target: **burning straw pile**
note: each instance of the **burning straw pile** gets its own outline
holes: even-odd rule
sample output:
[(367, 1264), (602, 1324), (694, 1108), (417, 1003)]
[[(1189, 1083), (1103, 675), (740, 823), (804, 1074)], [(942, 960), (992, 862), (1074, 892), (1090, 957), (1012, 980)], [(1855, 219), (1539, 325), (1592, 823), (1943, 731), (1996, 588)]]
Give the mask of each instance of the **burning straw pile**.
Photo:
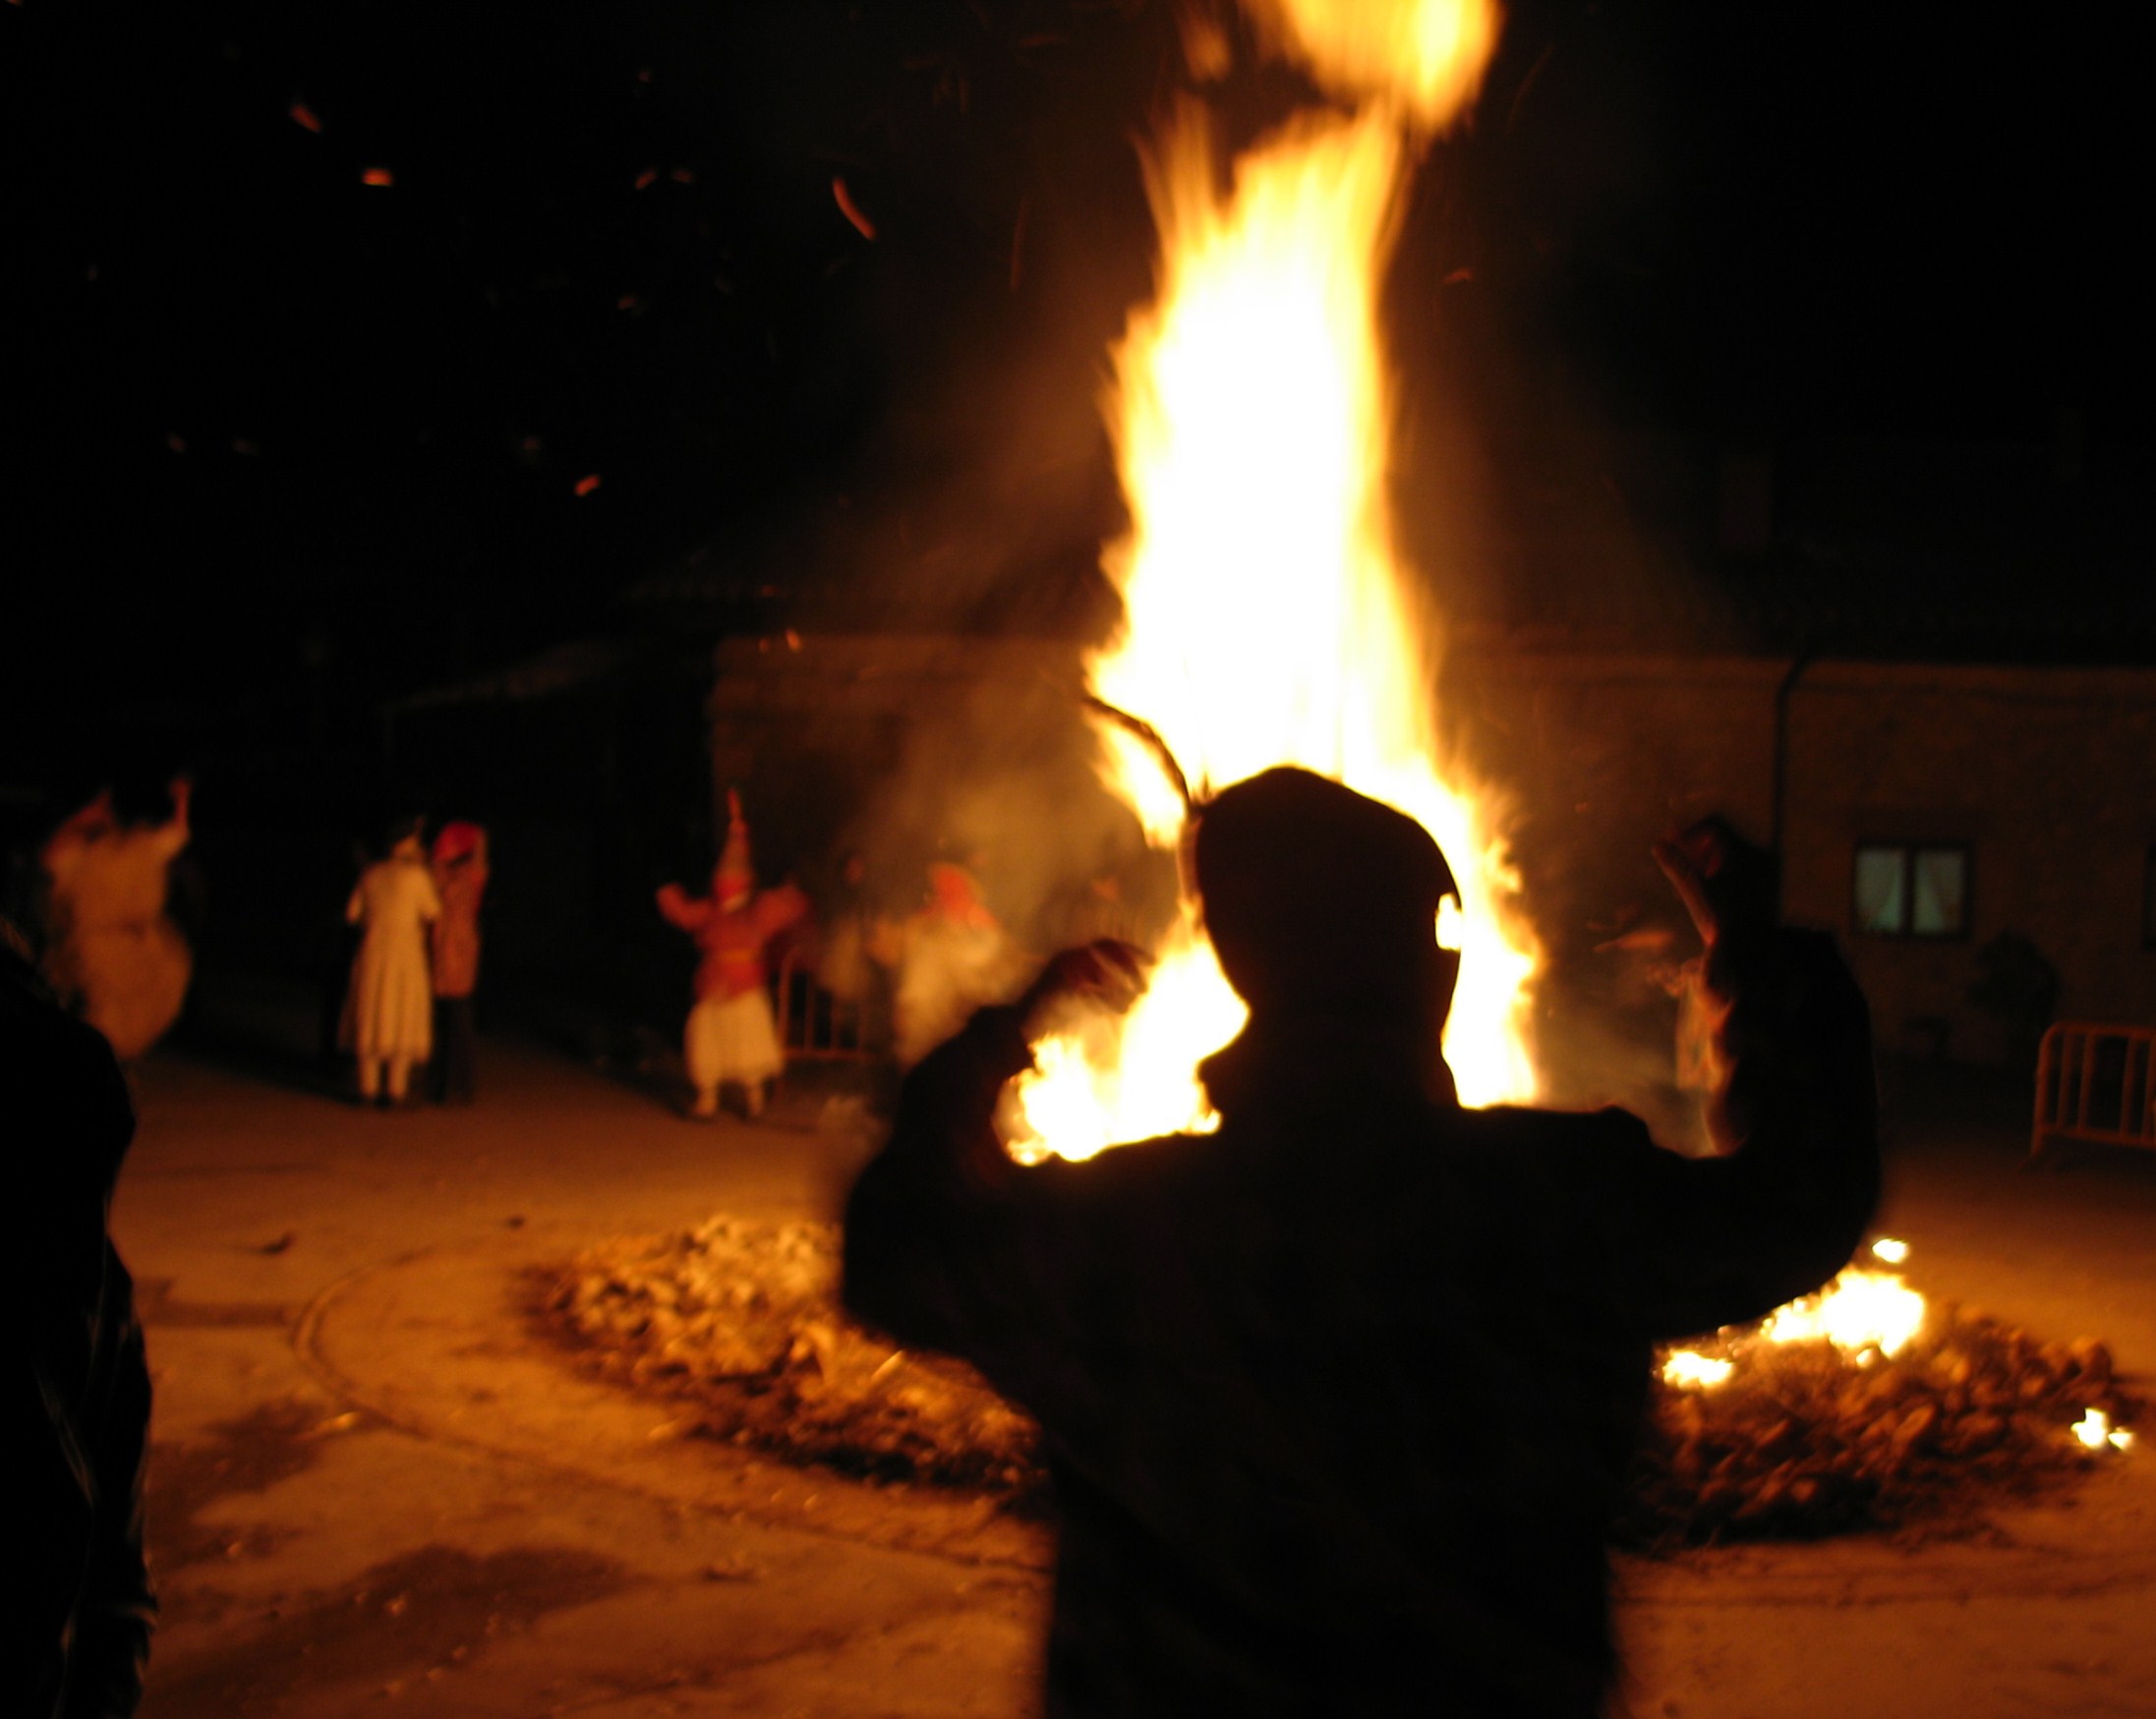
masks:
[(1892, 1274), (1851, 1268), (1824, 1291), (1696, 1347), (1665, 1352), (1622, 1537), (1637, 1546), (1743, 1538), (1800, 1538), (1870, 1527), (1952, 1528), (2000, 1497), (2034, 1494), (2131, 1445), (2132, 1435), (2116, 1424), (2133, 1405), (2115, 1381), (2109, 1351), (2093, 1339), (2051, 1345), (1973, 1309), (1932, 1308)]
[[(1891, 1273), (1852, 1269), (1823, 1293), (1663, 1358), (1623, 1539), (1638, 1547), (1737, 1539), (1799, 1538), (1880, 1527), (1954, 1528), (1988, 1500), (2040, 1492), (2129, 1447), (2132, 1401), (2116, 1383), (2108, 1350), (2092, 1340), (2051, 1345), (1971, 1309), (1932, 1308)], [(757, 1224), (719, 1215), (693, 1231), (606, 1244), (542, 1277), (540, 1317), (611, 1377), (689, 1404), (701, 1434), (886, 1481), (923, 1481), (1025, 1498), (1043, 1485), (1032, 1426), (959, 1363), (901, 1351), (849, 1322), (837, 1305), (839, 1232), (831, 1224)]]
[(611, 1377), (681, 1400), (698, 1410), (698, 1430), (709, 1436), (885, 1480), (913, 1480), (1020, 1494), (1040, 1483), (1032, 1422), (995, 1397), (970, 1369), (947, 1359), (902, 1351), (850, 1322), (838, 1303), (840, 1232), (835, 1224), (757, 1224), (721, 1215), (688, 1232), (610, 1243), (546, 1276), (541, 1313), (550, 1326), (571, 1338)]

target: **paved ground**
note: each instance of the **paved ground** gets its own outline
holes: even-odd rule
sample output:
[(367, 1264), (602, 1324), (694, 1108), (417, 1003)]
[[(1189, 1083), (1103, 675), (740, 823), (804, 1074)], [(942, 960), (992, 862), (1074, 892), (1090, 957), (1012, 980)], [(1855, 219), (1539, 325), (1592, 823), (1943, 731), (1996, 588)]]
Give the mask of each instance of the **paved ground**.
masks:
[[(478, 1108), (383, 1115), (343, 1106), (271, 1052), (246, 1063), (168, 1054), (142, 1072), (142, 1136), (123, 1182), (116, 1229), (143, 1288), (157, 1391), (150, 1534), (165, 1600), (146, 1719), (364, 1715), (1022, 1715), (1045, 1590), (1040, 1535), (962, 1503), (867, 1489), (677, 1437), (667, 1412), (578, 1375), (531, 1337), (518, 1310), (521, 1273), (605, 1235), (678, 1227), (719, 1211), (789, 1217), (828, 1211), (858, 1148), (796, 1103), (786, 1126), (691, 1125), (641, 1090), (536, 1048), (487, 1045)], [(1863, 1710), (1912, 1719), (2156, 1712), (2156, 1426), (2147, 1447), (2091, 1483), (2074, 1506), (2007, 1515), (1985, 1543), (1906, 1549), (1877, 1542), (1710, 1555), (1625, 1571), (1623, 1615), (1637, 1714), (1790, 1719)], [(2100, 1156), (2060, 1173), (2020, 1173), (2017, 1094), (1962, 1077), (1900, 1080), (1890, 1224), (1914, 1242), (1917, 1286), (2006, 1313), (2050, 1336), (2102, 1335), (2144, 1380), (2156, 1374), (2156, 1159)]]

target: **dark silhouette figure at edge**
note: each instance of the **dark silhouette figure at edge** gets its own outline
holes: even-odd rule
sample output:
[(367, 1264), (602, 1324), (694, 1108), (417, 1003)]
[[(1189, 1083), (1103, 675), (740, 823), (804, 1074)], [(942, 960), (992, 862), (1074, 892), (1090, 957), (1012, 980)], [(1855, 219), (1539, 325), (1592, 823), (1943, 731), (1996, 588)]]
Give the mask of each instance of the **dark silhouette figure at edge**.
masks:
[(1858, 1243), (1878, 1192), (1875, 1102), (1867, 1008), (1827, 936), (1776, 929), (1769, 857), (1713, 823), (1656, 850), (1706, 939), (1709, 982), (1727, 1008), (1712, 1125), (1724, 1156), (1694, 1161), (1661, 1149), (1632, 1115), (1461, 1109), (1437, 1048), (1458, 966), (1433, 939), (1433, 914), (1454, 884), (1435, 843), (1411, 820), (1310, 773), (1278, 769), (1225, 790), (1201, 813), (1195, 878), (1222, 968), (1252, 1009), (1246, 1030), (1201, 1068), (1220, 1130), (1022, 1169), (1001, 1151), (990, 1120), (1000, 1087), (1028, 1064), (1027, 1029), (1074, 993), (1118, 1000), (1138, 982), (1136, 951), (1106, 944), (1058, 955), (1017, 1005), (984, 1009), (906, 1080), (890, 1142), (853, 1187), (846, 1215), (845, 1300), (903, 1343), (961, 1355), (1038, 1420), (1062, 1517), (1044, 1703), (1048, 1713), (1585, 1716), (1599, 1712), (1614, 1676), (1604, 1541), (1626, 1482), (1658, 1341), (1754, 1318), (1831, 1277)]
[(66, 1014), (19, 947), (0, 935), (0, 1094), (4, 1094), (11, 1174), (19, 1186), (7, 1246), (10, 1322), (22, 1340), (7, 1371), (10, 1479), (8, 1561), (17, 1573), (17, 1599), (10, 1603), (0, 1711), (36, 1719), (122, 1719), (139, 1705), (154, 1609), (143, 1549), (142, 1477), (150, 1404), (149, 1382), (130, 1278), (106, 1230), (111, 1197), (135, 1125), (131, 1096), (111, 1048), (99, 1031)]

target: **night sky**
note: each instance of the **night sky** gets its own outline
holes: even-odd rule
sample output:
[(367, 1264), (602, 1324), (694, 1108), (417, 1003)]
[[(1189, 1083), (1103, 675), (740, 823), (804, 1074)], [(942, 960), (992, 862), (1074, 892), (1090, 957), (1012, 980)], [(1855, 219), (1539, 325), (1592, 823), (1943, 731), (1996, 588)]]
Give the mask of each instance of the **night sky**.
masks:
[[(1093, 401), (1105, 345), (1148, 284), (1150, 236), (1132, 146), (1177, 77), (1173, 15), (1141, 0), (506, 6), (162, 4), (132, 10), (27, 0), (0, 9), (11, 266), (6, 769), (143, 733), (271, 743), (306, 721), (358, 721), (382, 697), (483, 671), (554, 642), (622, 629), (626, 592), (694, 555), (718, 596), (708, 626), (873, 612), (859, 569), (942, 554), (958, 606), (1023, 624), (1098, 613), (1085, 568), (1117, 506)], [(1792, 508), (1852, 445), (1932, 449), (1872, 462), (1868, 506), (1909, 535), (2040, 543), (2103, 602), (2144, 611), (2150, 351), (2131, 250), (2147, 221), (2126, 51), (2098, 19), (1902, 18), (1884, 8), (1645, 4), (1516, 5), (1473, 133), (1434, 153), (1418, 185), (1391, 295), (1409, 400), (1440, 390), (1507, 470), (1635, 494), (1642, 531), (1689, 532), (1710, 504), (1624, 449), (1688, 449), (1669, 471), (1710, 470), (1716, 449), (1774, 448)], [(1277, 71), (1232, 90), (1236, 123), (1253, 132), (1302, 96)], [(1910, 556), (1915, 597), (1952, 600), (1935, 563)], [(2017, 510), (2010, 529), (1968, 513), (1966, 494)], [(875, 233), (865, 237), (833, 196), (837, 177)]]

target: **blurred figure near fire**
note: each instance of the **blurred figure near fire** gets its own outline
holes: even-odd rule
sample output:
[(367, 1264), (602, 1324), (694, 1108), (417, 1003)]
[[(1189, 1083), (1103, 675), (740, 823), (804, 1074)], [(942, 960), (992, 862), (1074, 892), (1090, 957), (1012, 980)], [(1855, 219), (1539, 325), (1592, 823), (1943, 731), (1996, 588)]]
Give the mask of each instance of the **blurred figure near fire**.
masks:
[(15, 1220), (6, 1250), (12, 1350), (7, 1414), (10, 1482), (8, 1563), (15, 1573), (5, 1670), (0, 1673), (5, 1712), (42, 1719), (121, 1719), (137, 1710), (156, 1609), (143, 1550), (142, 1480), (150, 1407), (150, 1383), (128, 1272), (109, 1238), (109, 1203), (136, 1124), (128, 1088), (109, 1042), (67, 1014), (21, 951), (29, 937), (0, 936), (0, 1092), (5, 1094)]
[(192, 974), (192, 950), (168, 912), (171, 866), (190, 841), (191, 783), (184, 775), (170, 783), (171, 815), (161, 823), (140, 824), (119, 819), (108, 790), (69, 817), (46, 841), (39, 856), (47, 882), (46, 978), (68, 1006), (104, 1034), (123, 1062), (137, 1060), (161, 1038), (180, 1014)]
[(389, 855), (366, 868), (347, 902), (346, 920), (361, 929), (361, 942), (353, 961), (340, 1040), (356, 1058), (360, 1102), (399, 1105), (407, 1101), (411, 1068), (429, 1060), (433, 1049), (433, 990), (429, 960), (429, 928), (441, 916), (442, 904), (427, 863), (427, 852), (416, 823), (392, 831)]
[(895, 946), (893, 930), (880, 912), (869, 884), (865, 857), (856, 849), (842, 854), (837, 875), (817, 908), (815, 965), (817, 982), (838, 1003), (857, 1011), (862, 1046), (881, 1048), (889, 1043), (892, 1008), (892, 958)]
[(1462, 1109), (1438, 1048), (1458, 962), (1435, 943), (1432, 918), (1455, 883), (1433, 841), (1414, 821), (1319, 776), (1282, 768), (1229, 787), (1200, 812), (1195, 878), (1222, 970), (1251, 1007), (1245, 1031), (1201, 1067), (1220, 1130), (1021, 1168), (1003, 1151), (991, 1120), (1004, 1084), (1029, 1064), (1028, 1041), (1082, 999), (1125, 1003), (1142, 979), (1136, 952), (1110, 943), (1060, 954), (1013, 1006), (985, 1009), (908, 1077), (890, 1141), (851, 1191), (845, 1236), (845, 1301), (900, 1342), (961, 1355), (1039, 1421), (1063, 1521), (1047, 1665), (1047, 1713), (1419, 1713), (1591, 1719), (1613, 1680), (1605, 1542), (1625, 1488), (1658, 1341), (1757, 1317), (1834, 1275), (1857, 1244), (1877, 1195), (1878, 1160), (1867, 1009), (1828, 938), (1776, 927), (1769, 859), (1716, 824), (1657, 850), (1707, 944), (1707, 978), (1724, 1005), (1710, 1124), (1724, 1155), (1696, 1161), (1661, 1150), (1631, 1115)]
[(816, 981), (838, 1001), (858, 1004), (865, 999), (875, 962), (870, 951), (877, 942), (874, 908), (867, 891), (865, 859), (858, 851), (848, 851), (842, 857), (835, 880), (817, 907)]
[(1072, 947), (1106, 940), (1149, 949), (1158, 945), (1175, 917), (1178, 906), (1174, 862), (1148, 851), (1141, 862), (1127, 862), (1098, 870), (1063, 891), (1045, 917), (1051, 930), (1045, 947)]
[(962, 864), (944, 859), (927, 867), (928, 888), (924, 904), (899, 928), (895, 950), (898, 973), (895, 1002), (894, 1050), (901, 1066), (911, 1066), (961, 1027), (974, 1008), (1009, 996), (1018, 983), (1017, 955), (997, 919), (984, 902), (974, 874)]
[(1144, 947), (1150, 941), (1125, 899), (1121, 879), (1114, 872), (1102, 872), (1085, 880), (1081, 890), (1072, 890), (1060, 905), (1060, 934), (1049, 946), (1062, 947), (1080, 946), (1105, 940)]
[(683, 1060), (695, 1094), (692, 1114), (702, 1119), (717, 1116), (722, 1087), (738, 1084), (747, 1117), (761, 1116), (769, 1087), (784, 1071), (784, 1058), (770, 1002), (765, 951), (771, 941), (808, 916), (808, 897), (790, 883), (760, 892), (756, 888), (748, 829), (736, 791), (728, 789), (728, 831), (708, 897), (692, 897), (677, 884), (664, 885), (657, 896), (660, 913), (694, 940), (701, 955), (694, 979), (695, 999), (684, 1028)]
[(470, 1104), (475, 1096), (475, 1035), (474, 1002), (481, 952), (480, 911), (489, 876), (488, 840), (485, 829), (474, 823), (455, 821), (445, 824), (436, 836), (430, 866), (441, 908), (431, 929), (436, 1045), (434, 1066), (435, 1097), (443, 1104)]

